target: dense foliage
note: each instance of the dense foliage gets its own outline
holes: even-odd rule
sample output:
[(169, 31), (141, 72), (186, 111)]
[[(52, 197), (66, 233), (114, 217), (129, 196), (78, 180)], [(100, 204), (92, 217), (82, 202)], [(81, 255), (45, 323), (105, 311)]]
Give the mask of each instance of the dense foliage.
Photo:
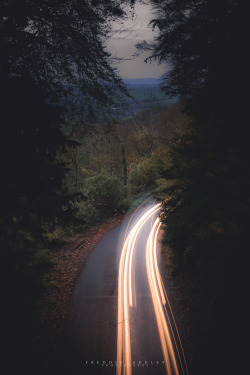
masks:
[(125, 207), (124, 201), (125, 201), (126, 194), (123, 183), (117, 176), (113, 175), (103, 172), (104, 173), (99, 173), (87, 178), (85, 182), (84, 192), (90, 202), (95, 206), (100, 208), (101, 212), (105, 215), (114, 213), (115, 210), (121, 209)]
[(124, 16), (118, 2), (109, 0), (103, 2), (95, 1), (43, 1), (23, 0), (21, 1), (2, 1), (0, 7), (0, 79), (1, 101), (1, 180), (0, 184), (1, 284), (1, 295), (5, 305), (3, 320), (5, 326), (3, 338), (6, 351), (5, 357), (8, 367), (8, 372), (12, 371), (10, 357), (15, 359), (21, 369), (28, 373), (38, 371), (33, 366), (39, 366), (37, 359), (43, 360), (39, 348), (39, 332), (36, 328), (38, 308), (36, 304), (43, 290), (43, 277), (51, 266), (49, 253), (45, 246), (44, 235), (56, 225), (69, 222), (72, 218), (72, 208), (73, 192), (68, 192), (64, 182), (68, 166), (61, 155), (70, 147), (76, 147), (76, 142), (67, 140), (62, 130), (65, 119), (65, 113), (70, 111), (68, 104), (73, 102), (72, 96), (77, 94), (77, 104), (87, 113), (90, 102), (106, 103), (111, 101), (115, 90), (123, 89), (121, 83), (110, 63), (110, 55), (103, 46), (103, 40), (109, 29), (108, 20)]
[(1, 3), (0, 9), (1, 19), (0, 23), (1, 37), (1, 74), (6, 77), (29, 77), (32, 81), (48, 90), (70, 83), (76, 85), (85, 96), (85, 100), (96, 97), (100, 101), (107, 99), (120, 82), (114, 70), (110, 65), (110, 54), (103, 48), (103, 39), (109, 30), (108, 20), (123, 16), (123, 12), (117, 1), (109, 0), (103, 2), (95, 1), (27, 1), (5, 1)]
[(156, 42), (152, 47), (141, 43), (141, 48), (154, 48), (152, 58), (169, 62), (170, 70), (165, 76), (165, 91), (172, 95), (178, 95), (183, 104), (184, 111), (189, 117), (189, 124), (183, 127), (172, 148), (171, 155), (171, 165), (162, 175), (172, 183), (165, 191), (164, 207), (162, 220), (165, 225), (165, 242), (172, 251), (177, 275), (190, 296), (188, 303), (194, 317), (192, 346), (192, 374), (217, 374), (238, 372), (240, 350), (235, 350), (232, 343), (240, 340), (239, 328), (232, 326), (231, 322), (241, 320), (241, 305), (244, 299), (242, 292), (244, 268), (247, 248), (249, 244), (247, 230), (249, 223), (249, 195), (250, 179), (248, 162), (249, 154), (246, 122), (241, 120), (242, 89), (238, 74), (241, 68), (240, 56), (239, 1), (182, 1), (170, 0), (159, 2), (155, 0), (156, 19), (152, 21), (154, 26), (159, 28), (160, 33)]
[[(109, 123), (100, 123), (92, 124), (87, 132), (82, 132), (82, 127), (75, 127), (74, 131), (68, 136), (71, 141), (77, 141), (81, 144), (78, 148), (73, 145), (68, 147), (67, 157), (69, 168), (66, 181), (68, 189), (73, 192), (81, 192), (85, 198), (85, 202), (79, 202), (80, 211), (87, 214), (86, 210), (98, 197), (104, 202), (113, 202), (110, 206), (106, 204), (101, 205), (95, 213), (95, 206), (91, 210), (92, 214), (88, 218), (89, 223), (91, 218), (96, 221), (98, 211), (101, 217), (116, 211), (121, 212), (129, 206), (131, 200), (138, 195), (154, 190), (166, 182), (163, 178), (160, 182), (161, 173), (168, 163), (168, 144), (171, 140), (180, 123), (184, 118), (178, 105), (154, 107), (142, 111), (131, 119), (110, 119)], [(119, 200), (114, 197), (118, 193)], [(115, 186), (112, 188), (112, 180)], [(112, 194), (113, 198), (107, 197)]]

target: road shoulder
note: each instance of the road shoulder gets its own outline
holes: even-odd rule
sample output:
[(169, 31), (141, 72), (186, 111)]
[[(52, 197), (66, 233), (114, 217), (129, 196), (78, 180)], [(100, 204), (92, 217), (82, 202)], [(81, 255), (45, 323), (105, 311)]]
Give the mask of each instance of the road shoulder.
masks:
[(111, 230), (123, 220), (124, 214), (109, 222), (101, 223), (94, 227), (87, 230), (81, 235), (77, 235), (68, 239), (63, 246), (53, 249), (51, 253), (53, 261), (55, 265), (46, 280), (47, 288), (47, 292), (41, 302), (41, 306), (42, 334), (40, 338), (42, 346), (46, 348), (47, 356), (54, 356), (58, 350), (59, 344), (64, 332), (65, 327), (69, 314), (75, 288), (80, 275), (86, 261), (101, 239)]

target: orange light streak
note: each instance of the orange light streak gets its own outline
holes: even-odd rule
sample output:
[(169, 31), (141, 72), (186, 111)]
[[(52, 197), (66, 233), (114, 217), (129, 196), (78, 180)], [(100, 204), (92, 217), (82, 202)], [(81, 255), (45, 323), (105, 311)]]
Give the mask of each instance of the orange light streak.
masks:
[(163, 354), (166, 370), (168, 375), (174, 374), (179, 375), (179, 373), (171, 338), (168, 326), (166, 321), (163, 307), (165, 302), (165, 297), (161, 295), (163, 292), (160, 281), (159, 276), (159, 271), (158, 266), (155, 255), (156, 249), (156, 241), (159, 229), (161, 224), (159, 218), (157, 218), (149, 235), (148, 242), (147, 241), (146, 259), (147, 271), (149, 284), (155, 313)]
[[(136, 302), (135, 283), (135, 260), (136, 242), (141, 229), (145, 225), (148, 220), (153, 219), (153, 215), (159, 210), (161, 204), (157, 204), (147, 210), (143, 213), (132, 227), (127, 237), (124, 241), (119, 267), (118, 292), (118, 320), (117, 343), (117, 366), (116, 375), (132, 375), (132, 359), (130, 329), (130, 308), (135, 306)], [(146, 251), (146, 266), (149, 285), (162, 349), (167, 375), (179, 375), (179, 371), (175, 354), (174, 345), (177, 353), (183, 375), (184, 371), (182, 360), (184, 360), (186, 368), (186, 374), (188, 374), (186, 362), (179, 334), (173, 314), (161, 276), (157, 261), (157, 238), (161, 223), (159, 217), (154, 222), (147, 240)], [(180, 346), (182, 353), (182, 359), (178, 348), (176, 340), (167, 311), (168, 304), (178, 337)], [(131, 218), (128, 225), (131, 223)], [(170, 330), (172, 335), (171, 339)]]
[(135, 288), (131, 287), (134, 281), (132, 283), (132, 269), (133, 255), (137, 238), (140, 231), (143, 226), (160, 208), (160, 204), (157, 204), (145, 212), (138, 220), (132, 228), (123, 246), (119, 267), (118, 290), (118, 321), (117, 344), (117, 375), (121, 375), (123, 368), (123, 375), (132, 375), (131, 345), (130, 336), (130, 326), (129, 307), (133, 305), (133, 289), (135, 294)]

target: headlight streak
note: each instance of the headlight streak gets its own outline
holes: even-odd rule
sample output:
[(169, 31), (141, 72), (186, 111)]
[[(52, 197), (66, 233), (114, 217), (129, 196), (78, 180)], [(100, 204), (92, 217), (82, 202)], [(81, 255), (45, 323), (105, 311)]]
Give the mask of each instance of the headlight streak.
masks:
[[(130, 284), (130, 292), (131, 290), (132, 291), (131, 280), (135, 278), (135, 263), (133, 263), (133, 278), (132, 275), (132, 266), (133, 256), (134, 252), (132, 250), (130, 258), (130, 269), (129, 267), (130, 273), (130, 278), (129, 276)], [(149, 197), (140, 204), (136, 209), (132, 215), (127, 226), (124, 238), (124, 243), (125, 241), (129, 226), (134, 216), (141, 206), (147, 202), (150, 198), (151, 197)], [(130, 306), (136, 306), (136, 296), (135, 287), (135, 283), (133, 283), (133, 293), (131, 292), (130, 295)], [(133, 302), (133, 297), (131, 296), (134, 296), (134, 300)]]
[[(160, 274), (160, 278), (163, 290), (164, 290), (164, 294), (166, 298), (172, 318), (174, 323), (180, 346), (182, 354), (182, 357), (185, 365), (186, 373), (188, 375), (188, 370), (183, 348), (179, 333), (177, 326), (172, 310), (167, 294), (162, 280), (161, 276)], [(175, 346), (178, 354), (179, 360), (180, 365), (181, 363), (182, 373), (185, 374), (185, 372), (183, 368), (183, 364), (181, 358), (173, 331), (170, 321), (166, 306), (166, 304), (164, 307), (166, 315), (168, 319), (169, 323), (172, 333), (175, 342)]]
[(123, 368), (123, 375), (132, 375), (132, 369), (130, 333), (129, 306), (133, 306), (132, 287), (132, 270), (131, 272), (132, 264), (133, 254), (137, 237), (142, 227), (160, 208), (160, 204), (156, 204), (145, 212), (138, 220), (129, 233), (123, 246), (119, 267), (118, 290), (118, 321), (117, 344), (117, 375), (121, 375), (122, 367), (122, 361), (127, 364)]
[[(161, 223), (158, 216), (156, 220), (152, 217), (160, 210), (160, 203), (148, 209), (143, 213), (132, 227), (126, 239), (128, 228), (127, 226), (119, 267), (118, 292), (118, 320), (117, 343), (117, 364), (116, 375), (132, 375), (132, 359), (131, 348), (130, 325), (130, 308), (136, 306), (135, 279), (135, 259), (136, 243), (140, 230), (150, 218), (154, 221), (147, 241), (146, 250), (146, 263), (147, 275), (158, 329), (167, 375), (179, 375), (179, 371), (174, 348), (175, 347), (181, 369), (182, 374), (188, 374), (187, 366), (178, 330), (168, 298), (158, 266), (156, 249), (157, 247), (157, 238)], [(180, 354), (167, 309), (167, 304), (178, 336), (179, 348), (181, 348), (182, 356)], [(186, 371), (184, 371), (183, 364), (184, 360)], [(130, 225), (133, 215), (130, 220), (128, 226)], [(174, 343), (172, 342), (173, 337)]]
[(146, 256), (146, 262), (148, 278), (152, 299), (160, 338), (166, 369), (168, 375), (173, 375), (172, 368), (171, 363), (172, 363), (176, 374), (179, 375), (174, 352), (168, 327), (167, 326), (161, 301), (160, 296), (159, 288), (157, 284), (157, 279), (153, 254), (155, 245), (154, 238), (157, 236), (159, 228), (159, 220), (156, 220), (150, 233), (148, 239), (147, 243)]
[[(177, 327), (166, 291), (162, 280), (158, 266), (156, 250), (157, 246), (157, 237), (161, 224), (160, 219), (157, 218), (152, 228), (147, 241), (146, 260), (148, 278), (157, 322), (166, 368), (167, 374), (169, 375), (173, 374), (173, 369), (175, 375), (179, 375), (179, 372), (171, 338), (168, 327), (170, 328), (179, 360), (179, 363), (183, 374), (185, 374), (181, 357), (177, 344), (166, 306), (166, 302), (167, 302), (174, 323), (182, 353), (182, 357), (185, 365), (187, 375), (188, 371), (185, 357), (181, 341)], [(167, 324), (165, 316), (167, 317), (168, 325)]]

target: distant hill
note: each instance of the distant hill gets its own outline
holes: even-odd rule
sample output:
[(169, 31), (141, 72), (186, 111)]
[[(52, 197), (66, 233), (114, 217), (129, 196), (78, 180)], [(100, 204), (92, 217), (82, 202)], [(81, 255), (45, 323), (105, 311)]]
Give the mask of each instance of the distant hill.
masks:
[(124, 81), (125, 85), (132, 86), (139, 86), (137, 85), (146, 86), (159, 86), (161, 82), (161, 79), (157, 78), (137, 78), (135, 79), (123, 79), (123, 83)]
[[(150, 102), (151, 104), (155, 101), (166, 101), (167, 99), (164, 92), (160, 87), (161, 80), (158, 78), (137, 78), (135, 79), (123, 79), (124, 84), (127, 86), (128, 91), (133, 98), (132, 101), (136, 100), (140, 106)], [(132, 99), (126, 99), (128, 103)]]
[(123, 102), (117, 102), (111, 109), (114, 117), (116, 115), (119, 117), (126, 118), (130, 118), (147, 109), (152, 106), (159, 107), (171, 105), (174, 101), (173, 99), (169, 98), (161, 88), (160, 85), (163, 81), (159, 78), (137, 78), (135, 79), (123, 79), (124, 84), (127, 86), (128, 93), (132, 96), (128, 98), (129, 97), (124, 96)]
[[(124, 83), (127, 87), (127, 90), (131, 97), (127, 97), (124, 93), (121, 97), (114, 92), (114, 103), (111, 107), (106, 109), (107, 113), (111, 113), (112, 117), (123, 118), (130, 118), (145, 110), (153, 106), (158, 107), (171, 105), (175, 100), (168, 97), (161, 88), (160, 85), (162, 81), (158, 78), (138, 78), (134, 79), (123, 79)], [(65, 85), (65, 89), (70, 88), (72, 91), (70, 95), (61, 103), (65, 105), (74, 104), (77, 109), (79, 104), (80, 112), (84, 114), (86, 120), (92, 121), (91, 117), (92, 115), (89, 111), (88, 101), (84, 100), (84, 96), (79, 95), (79, 89), (73, 85)], [(97, 117), (103, 119), (103, 110), (98, 109), (98, 103), (92, 100), (93, 111)]]

